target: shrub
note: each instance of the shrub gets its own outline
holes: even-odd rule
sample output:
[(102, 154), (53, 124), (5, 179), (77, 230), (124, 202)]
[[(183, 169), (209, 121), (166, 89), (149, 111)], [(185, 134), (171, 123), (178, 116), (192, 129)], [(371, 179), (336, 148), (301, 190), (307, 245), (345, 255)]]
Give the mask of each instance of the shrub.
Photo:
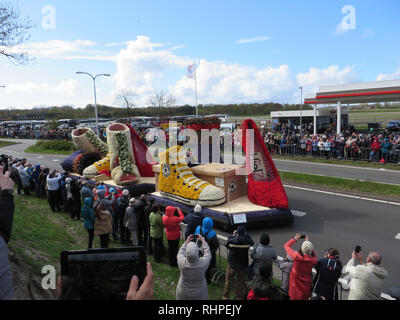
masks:
[(76, 149), (75, 145), (71, 142), (69, 141), (59, 140), (55, 140), (53, 141), (39, 141), (35, 144), (35, 148), (41, 149), (44, 150), (65, 151), (75, 151)]

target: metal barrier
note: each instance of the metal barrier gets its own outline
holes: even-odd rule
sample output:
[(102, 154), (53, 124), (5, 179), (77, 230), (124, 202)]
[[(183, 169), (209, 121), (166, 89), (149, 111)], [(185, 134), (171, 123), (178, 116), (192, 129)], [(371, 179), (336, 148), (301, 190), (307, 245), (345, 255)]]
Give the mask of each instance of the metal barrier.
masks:
[(355, 150), (351, 148), (331, 148), (329, 151), (318, 147), (314, 147), (311, 151), (306, 148), (303, 148), (299, 145), (286, 145), (283, 147), (278, 146), (276, 149), (276, 144), (273, 149), (270, 144), (266, 144), (271, 155), (292, 156), (298, 156), (316, 158), (334, 159), (338, 159), (360, 161), (370, 161), (377, 162), (381, 159), (384, 158), (387, 163), (400, 163), (400, 149), (394, 150), (387, 153), (382, 153), (382, 150), (379, 150), (379, 152), (371, 154), (372, 149), (368, 147), (359, 147)]
[(219, 252), (218, 255), (217, 271), (214, 274), (211, 281), (212, 283), (217, 284), (222, 275), (224, 277), (225, 277), (225, 273), (222, 268), (221, 257), (220, 246), (218, 249)]

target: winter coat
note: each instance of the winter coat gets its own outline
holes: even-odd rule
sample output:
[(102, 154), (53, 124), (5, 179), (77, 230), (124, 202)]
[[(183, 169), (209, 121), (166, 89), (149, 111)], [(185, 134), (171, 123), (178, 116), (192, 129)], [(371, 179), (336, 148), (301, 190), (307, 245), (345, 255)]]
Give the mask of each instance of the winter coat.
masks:
[(198, 226), (195, 231), (194, 235), (196, 235), (201, 234), (206, 240), (210, 248), (211, 254), (212, 255), (211, 264), (212, 266), (216, 266), (216, 250), (219, 248), (220, 244), (216, 233), (213, 229), (214, 225), (214, 223), (212, 219), (208, 217), (206, 217), (203, 221), (201, 226)]
[(120, 196), (116, 201), (115, 209), (115, 213), (124, 217), (127, 209), (129, 205), (129, 197), (127, 196)]
[(274, 248), (270, 246), (259, 244), (261, 245), (255, 245), (251, 254), (251, 258), (253, 259), (254, 265), (254, 274), (255, 276), (259, 275), (259, 270), (264, 267), (268, 266), (272, 268), (272, 261), (277, 259), (277, 255)]
[(81, 215), (84, 220), (84, 228), (88, 230), (93, 230), (94, 228), (95, 220), (94, 211), (92, 207), (93, 203), (92, 199), (88, 197), (84, 201), (84, 205), (82, 209), (81, 210)]
[(112, 233), (112, 217), (108, 210), (104, 210), (104, 211), (99, 212), (99, 217), (95, 217), (94, 232), (95, 235), (103, 235)]
[[(163, 218), (163, 224), (165, 225), (166, 229), (166, 235), (168, 240), (176, 240), (180, 238), (181, 234), (181, 232), (179, 224), (183, 221), (184, 217), (184, 216), (180, 208), (177, 208), (170, 206), (166, 208), (166, 214)], [(177, 211), (179, 215), (179, 217), (175, 217), (175, 211)]]
[(93, 202), (95, 201), (93, 191), (87, 186), (83, 186), (81, 189), (81, 195), (82, 199), (91, 198)]
[(192, 211), (187, 215), (183, 221), (185, 223), (186, 223), (185, 239), (186, 239), (191, 235), (195, 233), (197, 227), (201, 225), (203, 221), (203, 214), (202, 216), (201, 212), (196, 212)]
[(338, 300), (337, 282), (341, 275), (343, 266), (339, 260), (337, 260), (333, 257), (326, 257), (318, 261), (315, 267), (317, 272), (316, 276), (314, 280), (313, 288), (312, 292), (320, 296), (324, 296), (326, 300)]
[(112, 207), (115, 201), (115, 196), (114, 196), (110, 199), (106, 199), (105, 195), (107, 190), (103, 189), (98, 191), (98, 198), (93, 207), (96, 209), (97, 207), (100, 203), (104, 203), (106, 205), (107, 211), (109, 211), (110, 214), (113, 214), (113, 210)]
[(372, 263), (368, 263), (361, 265), (355, 265), (354, 259), (351, 259), (347, 264), (345, 268), (344, 273), (349, 273), (352, 278), (348, 300), (381, 300), (381, 293), (383, 285), (388, 274), (386, 270), (379, 266)]
[(14, 196), (7, 190), (0, 190), (0, 206), (1, 210), (0, 219), (0, 235), (3, 239), (6, 244), (9, 242), (11, 235), (12, 228), (14, 216), (14, 211), (15, 207), (14, 200)]
[(135, 207), (130, 205), (126, 209), (125, 215), (123, 223), (126, 228), (133, 232), (137, 232), (139, 228), (138, 223), (138, 216), (135, 210)]
[(178, 266), (181, 274), (179, 280), (176, 291), (176, 300), (208, 300), (208, 292), (207, 283), (205, 275), (211, 259), (211, 253), (207, 242), (203, 242), (201, 249), (203, 253), (203, 257), (199, 258), (199, 246), (194, 242), (189, 242), (189, 245), (185, 242), (179, 251), (177, 256)]
[(289, 291), (289, 286), (290, 274), (293, 266), (293, 262), (289, 256), (289, 259), (286, 259), (278, 263), (278, 266), (279, 268), (282, 272), (281, 288), (287, 295)]
[(163, 237), (163, 232), (164, 226), (163, 221), (163, 217), (161, 212), (155, 212), (157, 213), (152, 212), (150, 215), (149, 219), (150, 225), (150, 237), (154, 239), (164, 238)]
[(313, 255), (302, 255), (298, 252), (296, 252), (290, 247), (297, 241), (294, 239), (290, 239), (284, 246), (287, 253), (294, 261), (292, 270), (290, 274), (289, 289), (289, 295), (291, 300), (308, 300), (311, 295), (312, 281), (312, 269), (317, 262), (317, 258), (315, 253), (313, 250)]
[(28, 174), (26, 170), (22, 166), (18, 168), (19, 172), (19, 174), (21, 181), (23, 189), (24, 188), (26, 188), (30, 187), (29, 175)]
[(39, 181), (39, 176), (41, 172), (41, 167), (40, 165), (36, 165), (36, 166), (32, 174), (32, 178), (35, 184), (39, 184), (40, 180)]
[(140, 200), (139, 200), (134, 208), (134, 210), (137, 215), (137, 222), (138, 226), (140, 229), (145, 228), (146, 224), (146, 219), (144, 211), (146, 204), (146, 203)]
[(238, 236), (230, 236), (225, 244), (228, 249), (228, 262), (230, 266), (234, 269), (242, 269), (242, 270), (247, 268), (249, 264), (248, 253), (250, 247), (253, 246), (254, 242), (247, 234), (241, 236), (237, 235)]

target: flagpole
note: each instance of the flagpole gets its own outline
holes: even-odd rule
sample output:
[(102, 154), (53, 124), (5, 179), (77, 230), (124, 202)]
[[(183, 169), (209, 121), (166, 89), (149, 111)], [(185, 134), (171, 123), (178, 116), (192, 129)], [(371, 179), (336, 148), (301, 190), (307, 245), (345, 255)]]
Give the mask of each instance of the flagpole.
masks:
[(198, 117), (199, 116), (198, 111), (198, 104), (197, 89), (197, 65), (196, 63), (194, 64), (195, 68), (195, 92), (196, 108), (196, 117)]

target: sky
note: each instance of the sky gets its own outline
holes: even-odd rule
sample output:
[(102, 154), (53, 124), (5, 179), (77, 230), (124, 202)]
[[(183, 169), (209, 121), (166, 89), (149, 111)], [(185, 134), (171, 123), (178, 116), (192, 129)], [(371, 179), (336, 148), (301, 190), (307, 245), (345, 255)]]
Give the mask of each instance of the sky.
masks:
[(28, 65), (17, 66), (4, 57), (0, 57), (0, 84), (7, 88), (0, 88), (0, 108), (26, 108), (68, 105), (83, 107), (93, 102), (93, 82), (88, 76), (76, 75), (77, 70), (99, 75), (108, 72), (112, 77), (100, 77), (96, 80), (98, 104), (121, 106), (115, 97), (123, 89), (133, 91), (136, 95), (133, 102), (139, 107), (149, 106), (149, 97), (161, 91), (168, 92), (175, 97), (178, 105), (195, 105), (195, 81), (186, 76), (187, 66), (196, 62), (197, 71), (198, 104), (263, 102), (300, 103), (301, 97), (299, 86), (303, 87), (303, 96), (309, 96), (316, 92), (319, 86), (400, 78), (400, 0), (301, 1), (285, 0), (195, 0), (83, 0), (13, 0), (18, 4), (22, 16), (28, 16), (34, 24), (30, 39), (22, 47), (33, 59)]

